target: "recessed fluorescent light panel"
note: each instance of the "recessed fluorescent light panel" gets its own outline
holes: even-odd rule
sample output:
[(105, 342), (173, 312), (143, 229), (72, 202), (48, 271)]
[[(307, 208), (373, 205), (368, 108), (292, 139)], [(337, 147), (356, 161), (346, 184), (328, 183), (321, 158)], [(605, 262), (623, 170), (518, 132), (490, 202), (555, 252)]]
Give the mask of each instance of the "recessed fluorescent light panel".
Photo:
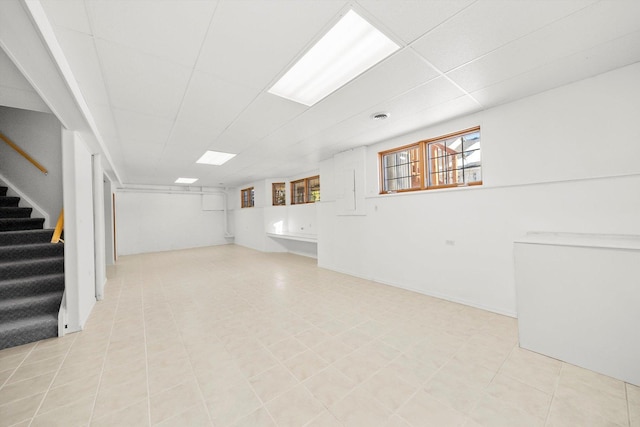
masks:
[(337, 24), (333, 27), (285, 74), (275, 84), (269, 91), (273, 94), (306, 105), (311, 106), (344, 85), (400, 48), (399, 46), (351, 9)]
[(197, 181), (199, 179), (197, 178), (187, 178), (179, 177), (175, 182), (175, 183), (180, 184), (191, 184)]
[(200, 157), (197, 161), (197, 163), (215, 165), (221, 165), (225, 163), (229, 160), (236, 156), (236, 154), (227, 153), (214, 151), (206, 151), (204, 155)]

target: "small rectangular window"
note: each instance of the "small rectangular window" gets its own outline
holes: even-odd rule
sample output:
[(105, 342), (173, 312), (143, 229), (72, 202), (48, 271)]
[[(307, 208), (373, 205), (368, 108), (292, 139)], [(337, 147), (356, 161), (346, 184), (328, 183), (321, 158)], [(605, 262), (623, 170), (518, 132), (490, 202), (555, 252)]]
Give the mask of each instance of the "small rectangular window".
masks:
[(482, 185), (480, 128), (476, 127), (444, 136), (423, 141), (407, 146), (397, 148), (379, 153), (380, 161), (381, 193), (432, 189), (464, 185)]
[(305, 193), (305, 180), (304, 179), (300, 180), (291, 182), (291, 204), (301, 204), (305, 203), (304, 199)]
[(319, 176), (316, 176), (294, 181), (291, 182), (291, 205), (296, 204), (313, 203), (320, 200), (320, 181)]
[(417, 189), (421, 188), (422, 184), (420, 145), (416, 144), (408, 147), (404, 147), (393, 151), (382, 154), (383, 191), (390, 192)]
[(285, 184), (284, 182), (280, 183), (272, 183), (272, 206), (286, 205)]
[(306, 201), (310, 203), (315, 202), (320, 200), (320, 182), (319, 175), (315, 177), (307, 178)]
[(455, 186), (475, 183), (481, 181), (480, 131), (463, 135), (455, 136), (451, 138), (432, 142), (427, 144), (427, 148), (428, 162), (430, 171), (429, 182), (429, 187)]
[(249, 187), (251, 188), (242, 189), (241, 192), (241, 208), (254, 207), (254, 199), (255, 195), (254, 191), (254, 187)]

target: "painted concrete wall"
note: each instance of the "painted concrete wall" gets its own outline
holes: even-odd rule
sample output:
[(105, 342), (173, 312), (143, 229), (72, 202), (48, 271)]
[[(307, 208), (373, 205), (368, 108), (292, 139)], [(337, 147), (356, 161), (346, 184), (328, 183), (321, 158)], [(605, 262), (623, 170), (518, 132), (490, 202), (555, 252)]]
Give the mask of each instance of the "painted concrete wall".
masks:
[[(323, 192), (323, 202), (318, 205), (319, 239), (319, 265), (323, 267), (510, 315), (516, 315), (513, 257), (513, 241), (530, 231), (554, 231), (615, 234), (640, 234), (640, 143), (640, 130), (635, 123), (640, 115), (640, 63), (437, 126), (367, 147), (365, 216), (343, 216), (335, 192)], [(379, 195), (378, 152), (477, 125), (481, 125), (484, 186), (386, 195)], [(324, 183), (328, 181), (338, 188), (340, 178), (336, 170), (337, 159), (323, 162), (320, 173)]]
[[(63, 204), (61, 125), (57, 118), (52, 114), (23, 110), (0, 106), (0, 131), (8, 137), (47, 169), (49, 174), (44, 174), (6, 144), (0, 141), (0, 173), (20, 191), (33, 201), (47, 213), (54, 226)], [(40, 216), (36, 212), (33, 217)]]
[(175, 193), (139, 190), (133, 191), (116, 191), (116, 242), (118, 256), (224, 244), (228, 243), (224, 236), (224, 212), (203, 210), (202, 203), (202, 194)]
[[(300, 179), (318, 175), (318, 170), (315, 170), (285, 178), (274, 178), (246, 184), (229, 191), (228, 196), (232, 210), (230, 213), (233, 217), (233, 232), (235, 236), (234, 243), (239, 245), (266, 252), (289, 252), (312, 257), (317, 257), (317, 245), (313, 243), (287, 240), (271, 237), (266, 234), (280, 231), (318, 235), (317, 203), (291, 205), (290, 182)], [(272, 186), (273, 182), (285, 182), (286, 194), (286, 206), (272, 206)], [(240, 190), (254, 186), (255, 196), (255, 206), (251, 208), (241, 208), (240, 197)], [(321, 198), (323, 193), (321, 184)]]

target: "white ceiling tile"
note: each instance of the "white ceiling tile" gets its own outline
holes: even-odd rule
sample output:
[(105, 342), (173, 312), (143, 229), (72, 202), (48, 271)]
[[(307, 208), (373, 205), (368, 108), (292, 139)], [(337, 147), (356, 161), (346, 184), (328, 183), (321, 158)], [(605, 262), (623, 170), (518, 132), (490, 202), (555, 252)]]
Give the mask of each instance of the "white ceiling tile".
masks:
[(93, 0), (87, 3), (92, 20), (95, 37), (111, 41), (191, 67), (194, 66), (212, 16), (217, 4), (215, 1), (188, 0), (172, 1), (142, 0), (127, 1)]
[(472, 93), (474, 97), (486, 107), (491, 107), (538, 93), (556, 87), (593, 76), (640, 61), (640, 31), (560, 59), (498, 83), (484, 88)]
[(425, 110), (412, 114), (405, 115), (388, 123), (383, 127), (368, 130), (348, 140), (346, 146), (354, 147), (364, 145), (371, 145), (406, 133), (424, 128), (456, 118), (476, 112), (483, 108), (467, 96), (463, 96), (447, 102), (439, 104)]
[(436, 78), (439, 74), (411, 49), (407, 48), (400, 51), (372, 68), (325, 99), (314, 106), (311, 110), (319, 112), (333, 118), (340, 120), (372, 107), (382, 102), (403, 94), (431, 79)]
[(419, 112), (448, 101), (459, 98), (465, 93), (450, 81), (444, 77), (439, 77), (411, 90), (401, 96), (389, 101), (376, 106), (375, 110), (387, 111), (392, 114), (392, 118), (397, 116), (401, 117)]
[(198, 152), (202, 151), (202, 154), (212, 142), (218, 134), (209, 132), (202, 132), (196, 129), (192, 126), (187, 126), (177, 122), (172, 129), (166, 146), (177, 147), (187, 147), (196, 149)]
[(132, 111), (115, 108), (113, 111), (114, 118), (123, 147), (139, 144), (153, 145), (157, 149), (163, 147), (167, 142), (173, 123), (173, 121), (155, 116), (148, 115)]
[(230, 133), (226, 132), (221, 135), (212, 143), (206, 149), (237, 154), (246, 152), (261, 144), (262, 143), (250, 138), (238, 137)]
[(393, 99), (438, 76), (437, 72), (410, 49), (404, 49), (363, 74), (353, 81), (320, 102), (299, 116), (293, 121), (278, 129), (274, 134), (276, 138), (289, 144), (299, 142), (338, 124), (354, 115), (363, 113), (370, 114), (375, 112), (374, 107), (385, 101)]
[(45, 0), (40, 2), (44, 10), (52, 25), (53, 25), (88, 34), (92, 33), (90, 24), (86, 10), (84, 0)]
[(139, 175), (143, 174), (148, 176), (159, 175), (164, 174), (164, 170), (159, 174), (157, 166), (159, 159), (159, 152), (152, 147), (144, 144), (128, 145), (123, 146), (122, 154), (124, 159), (124, 163), (127, 169), (132, 171), (131, 175)]
[(210, 134), (212, 139), (231, 124), (238, 116), (253, 100), (259, 94), (258, 90), (223, 81), (219, 78), (207, 73), (195, 71), (191, 79), (180, 110), (177, 121), (182, 125), (192, 127), (201, 133)]
[(566, 57), (640, 30), (640, 20), (634, 18), (640, 14), (640, 2), (635, 2), (633, 7), (625, 8), (621, 6), (625, 1), (604, 1), (593, 5), (503, 47), (483, 57), (449, 73), (448, 76), (469, 92), (473, 92)]
[(325, 0), (326, 1), (248, 0), (244, 1), (226, 1), (219, 4), (214, 16), (212, 27), (208, 34), (197, 65), (198, 69), (216, 74), (226, 80), (253, 87), (260, 90), (273, 80), (308, 46), (347, 3), (343, 1)]
[(306, 106), (265, 92), (260, 95), (247, 107), (233, 124), (229, 128), (225, 133), (232, 135), (237, 138), (243, 138), (255, 141), (260, 139), (266, 136), (292, 119), (307, 110)]
[[(372, 119), (370, 112), (364, 112), (353, 116), (315, 135), (306, 138), (302, 143), (301, 148), (306, 145), (315, 147), (315, 151), (321, 151), (323, 146), (343, 145), (350, 140), (350, 147), (356, 138), (363, 145), (368, 145), (382, 140), (381, 135), (388, 135), (399, 131), (396, 123), (404, 117), (413, 116), (430, 109), (437, 105), (443, 104), (461, 97), (464, 93), (444, 77), (440, 77), (425, 84), (391, 101), (377, 105), (374, 110), (390, 113), (390, 118), (380, 121)], [(421, 123), (414, 120), (414, 127), (401, 129), (403, 134), (425, 126), (431, 113), (424, 113), (425, 121)], [(468, 113), (466, 106), (459, 111), (450, 111), (450, 119)], [(312, 154), (309, 151), (306, 155)]]
[(97, 53), (95, 47), (93, 37), (87, 34), (74, 31), (61, 27), (55, 27), (56, 37), (72, 70), (74, 76), (86, 101), (88, 100), (95, 104), (109, 105), (109, 101)]
[(196, 161), (204, 154), (204, 150), (200, 146), (189, 144), (175, 144), (173, 145), (168, 145), (163, 148), (160, 161), (166, 164), (178, 164), (182, 166), (186, 165), (195, 167), (196, 165), (203, 166), (210, 166), (208, 165), (197, 164)]
[(595, 0), (558, 0), (550, 1), (528, 0), (480, 0), (469, 7), (453, 18), (427, 34), (411, 46), (437, 68), (445, 72), (469, 62), (552, 22), (586, 6)]
[(110, 139), (119, 139), (118, 131), (116, 126), (111, 107), (106, 105), (87, 103), (97, 127), (100, 133), (105, 140)]
[(386, 27), (406, 43), (410, 43), (427, 32), (448, 19), (475, 1), (473, 0), (426, 1), (422, 0), (399, 0), (391, 1), (369, 0), (357, 0), (360, 5)]
[(128, 110), (137, 111), (172, 119), (176, 117), (191, 74), (191, 70), (140, 52), (113, 43), (96, 40), (97, 48), (100, 55), (107, 87), (111, 102), (114, 107)]
[(160, 151), (158, 149), (156, 144), (147, 142), (138, 142), (134, 144), (126, 143), (122, 144), (122, 150), (127, 163), (135, 162), (150, 165), (155, 164), (160, 158)]

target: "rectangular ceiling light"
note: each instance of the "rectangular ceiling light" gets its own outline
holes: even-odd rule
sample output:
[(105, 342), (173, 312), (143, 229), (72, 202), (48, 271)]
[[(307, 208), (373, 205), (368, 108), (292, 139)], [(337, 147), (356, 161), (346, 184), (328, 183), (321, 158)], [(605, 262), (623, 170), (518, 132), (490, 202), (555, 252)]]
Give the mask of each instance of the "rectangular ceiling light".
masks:
[(269, 92), (278, 96), (309, 106), (313, 105), (367, 70), (400, 48), (399, 46), (351, 9), (317, 43), (276, 82)]
[(197, 181), (199, 179), (197, 178), (187, 178), (179, 177), (175, 182), (175, 183), (180, 184), (191, 184)]
[(236, 154), (227, 153), (214, 151), (206, 151), (197, 161), (197, 163), (215, 165), (221, 165), (225, 163), (229, 160), (236, 156)]

